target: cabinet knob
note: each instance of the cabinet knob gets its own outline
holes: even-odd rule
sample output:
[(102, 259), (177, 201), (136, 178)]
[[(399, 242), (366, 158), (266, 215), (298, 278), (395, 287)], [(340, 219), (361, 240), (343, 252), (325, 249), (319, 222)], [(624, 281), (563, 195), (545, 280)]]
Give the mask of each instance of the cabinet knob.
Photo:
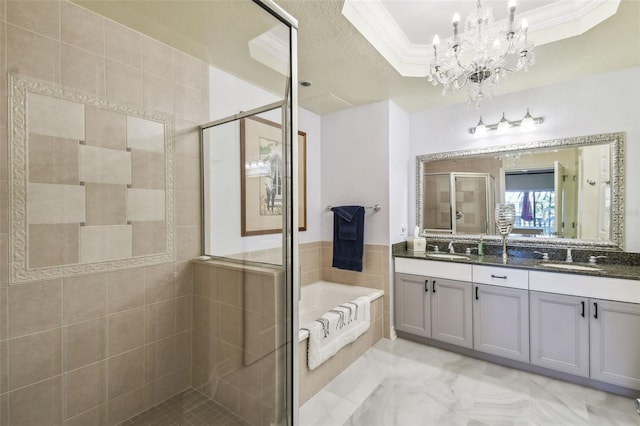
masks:
[(436, 280), (433, 280), (432, 285), (432, 292), (434, 293), (436, 292), (435, 283), (436, 285)]
[(582, 301), (581, 302), (582, 310), (581, 315), (584, 319), (585, 315), (585, 303), (586, 302)]
[(597, 319), (598, 317), (598, 306), (596, 302), (594, 302), (594, 319)]
[(425, 287), (424, 285), (425, 292), (428, 292), (429, 288), (429, 280), (425, 280)]
[(475, 299), (478, 300), (479, 300), (478, 287), (477, 285), (475, 288)]

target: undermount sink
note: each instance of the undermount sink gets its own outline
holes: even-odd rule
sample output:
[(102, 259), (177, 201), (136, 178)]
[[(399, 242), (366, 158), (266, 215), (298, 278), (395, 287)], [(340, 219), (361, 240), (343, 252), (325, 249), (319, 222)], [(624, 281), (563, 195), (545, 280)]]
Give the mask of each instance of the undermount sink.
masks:
[(595, 267), (571, 264), (546, 263), (542, 263), (539, 265), (546, 267), (561, 269), (567, 270), (584, 271), (600, 271), (603, 269)]
[(453, 260), (468, 260), (469, 258), (468, 256), (462, 255), (443, 253), (427, 253), (426, 256), (429, 257), (442, 259)]

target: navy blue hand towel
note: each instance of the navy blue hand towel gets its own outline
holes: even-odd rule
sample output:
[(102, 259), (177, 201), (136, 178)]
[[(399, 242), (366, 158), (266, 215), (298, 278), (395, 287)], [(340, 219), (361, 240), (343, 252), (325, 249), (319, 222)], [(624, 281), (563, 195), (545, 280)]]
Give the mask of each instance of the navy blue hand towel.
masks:
[(364, 230), (364, 218), (365, 210), (363, 206), (341, 206), (330, 209), (334, 212), (333, 262), (332, 266), (337, 268), (358, 271), (362, 271), (363, 244)]

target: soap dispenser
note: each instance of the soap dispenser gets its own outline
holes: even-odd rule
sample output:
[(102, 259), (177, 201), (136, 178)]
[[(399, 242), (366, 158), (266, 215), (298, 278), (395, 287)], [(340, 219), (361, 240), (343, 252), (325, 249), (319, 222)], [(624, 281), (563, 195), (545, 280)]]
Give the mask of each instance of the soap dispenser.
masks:
[(484, 256), (485, 254), (485, 244), (483, 240), (483, 234), (481, 234), (479, 243), (478, 244), (477, 251), (479, 256)]

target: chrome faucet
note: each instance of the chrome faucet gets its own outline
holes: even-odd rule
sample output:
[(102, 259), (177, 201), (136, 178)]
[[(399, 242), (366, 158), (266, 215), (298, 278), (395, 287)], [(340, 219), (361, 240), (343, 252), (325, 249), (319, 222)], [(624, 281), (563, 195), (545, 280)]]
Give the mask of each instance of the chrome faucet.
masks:
[(601, 255), (602, 256), (597, 256), (591, 255), (588, 260), (589, 264), (594, 265), (598, 264), (597, 263), (597, 260), (600, 259), (607, 258), (607, 256)]
[(571, 248), (567, 248), (566, 262), (568, 263), (572, 263), (573, 261), (572, 254), (572, 250)]
[(450, 241), (448, 245), (448, 250), (450, 254), (455, 254), (455, 250), (454, 248), (453, 241)]
[(439, 252), (439, 246), (437, 245), (429, 245), (429, 247), (432, 247), (434, 252)]
[(544, 252), (534, 251), (534, 254), (538, 254), (542, 256), (542, 260), (544, 261), (548, 261), (549, 260), (549, 256), (548, 253)]

